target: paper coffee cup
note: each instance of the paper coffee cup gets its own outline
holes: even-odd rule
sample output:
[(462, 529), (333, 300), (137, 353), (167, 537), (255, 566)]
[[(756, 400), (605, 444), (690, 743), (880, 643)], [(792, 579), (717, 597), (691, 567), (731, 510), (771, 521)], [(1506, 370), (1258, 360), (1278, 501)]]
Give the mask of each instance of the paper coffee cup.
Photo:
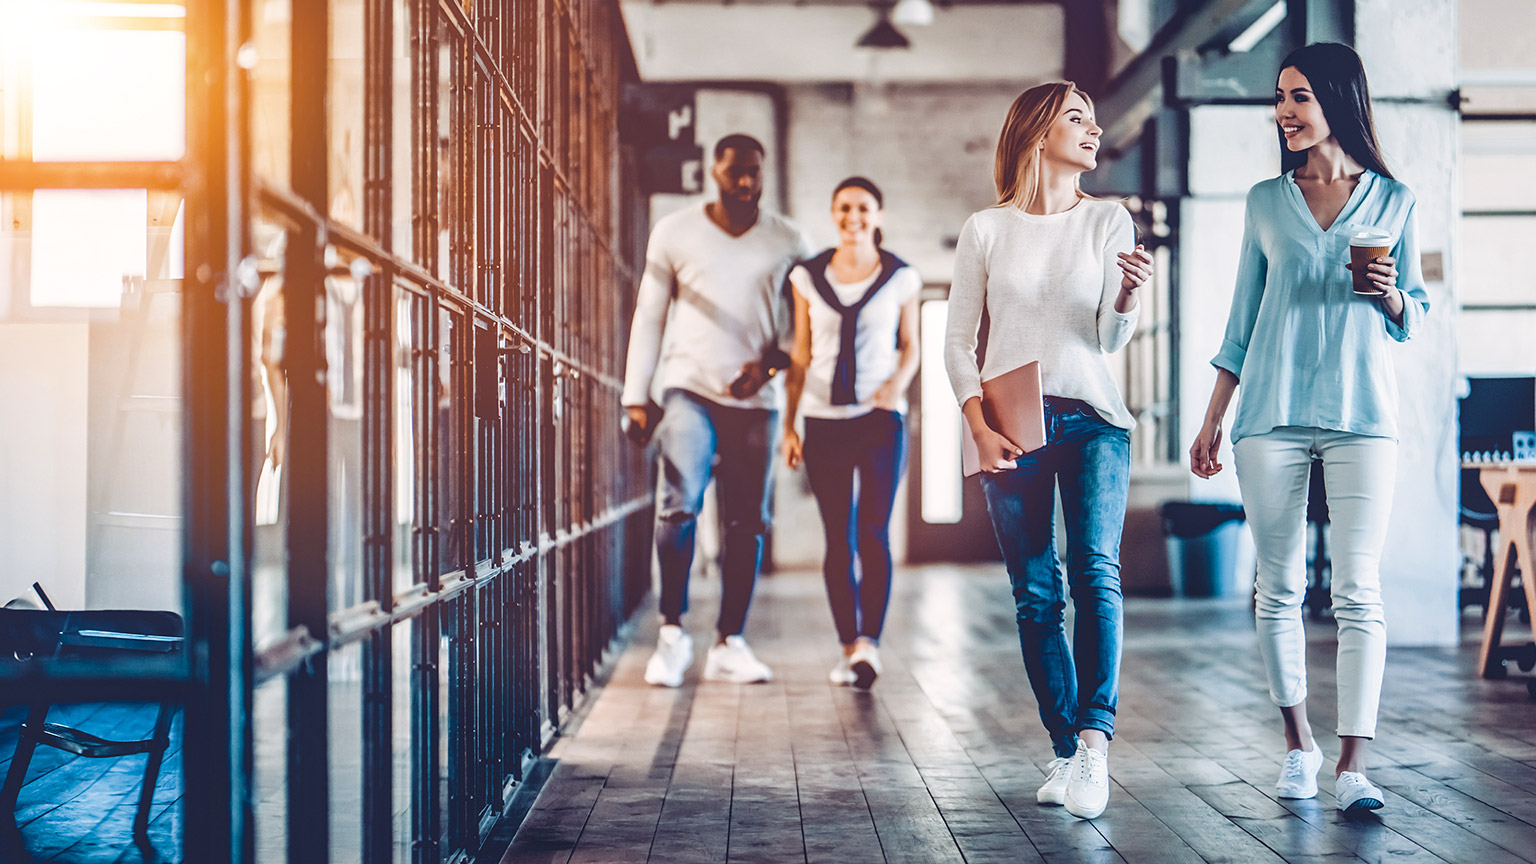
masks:
[(1349, 239), (1351, 262), (1352, 286), (1355, 293), (1362, 294), (1376, 295), (1381, 293), (1377, 285), (1367, 278), (1367, 268), (1373, 259), (1390, 255), (1394, 237), (1389, 233), (1379, 229), (1363, 229), (1352, 233)]

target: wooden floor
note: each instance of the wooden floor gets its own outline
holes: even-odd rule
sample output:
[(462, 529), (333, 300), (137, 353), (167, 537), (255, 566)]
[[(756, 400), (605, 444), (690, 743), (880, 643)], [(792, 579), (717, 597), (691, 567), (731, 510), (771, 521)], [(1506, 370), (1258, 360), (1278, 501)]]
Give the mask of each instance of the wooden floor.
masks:
[(971, 862), (1176, 862), (1391, 861), (1536, 862), (1536, 707), (1519, 681), (1482, 681), (1471, 676), (1477, 618), (1468, 616), (1461, 649), (1389, 651), (1381, 720), (1368, 774), (1387, 791), (1381, 816), (1354, 823), (1338, 815), (1331, 792), (1336, 752), (1332, 620), (1309, 626), (1311, 715), (1327, 761), (1316, 800), (1278, 801), (1272, 789), (1285, 748), (1261, 676), (1250, 615), (1242, 601), (1128, 600), (1127, 635), (1117, 734), (1109, 758), (1113, 790), (1106, 815), (1089, 823), (1033, 801), (1050, 750), (1022, 669), (1007, 587), (1000, 569), (944, 567), (901, 571), (884, 642), (885, 672), (869, 695), (825, 683), (837, 649), (818, 577), (783, 574), (762, 580), (746, 635), (778, 676), (772, 684), (743, 686), (698, 682), (715, 603), (710, 585), (697, 585), (690, 622), (698, 659), (680, 690), (646, 687), (640, 678), (656, 632), (655, 615), (644, 613), (606, 682), (552, 753), (557, 766), (502, 862)]
[[(0, 863), (17, 864), (24, 862), (67, 862), (71, 864), (144, 864), (179, 861), (181, 857), (181, 721), (178, 713), (156, 790), (146, 845), (135, 844), (131, 834), (145, 762), (144, 756), (88, 760), (51, 747), (37, 747), (15, 811), (20, 836), (0, 836)], [(156, 705), (128, 703), (98, 703), (53, 706), (47, 721), (73, 726), (107, 738), (148, 738), (156, 719)], [(0, 779), (8, 769), (26, 709), (14, 706), (0, 711)]]

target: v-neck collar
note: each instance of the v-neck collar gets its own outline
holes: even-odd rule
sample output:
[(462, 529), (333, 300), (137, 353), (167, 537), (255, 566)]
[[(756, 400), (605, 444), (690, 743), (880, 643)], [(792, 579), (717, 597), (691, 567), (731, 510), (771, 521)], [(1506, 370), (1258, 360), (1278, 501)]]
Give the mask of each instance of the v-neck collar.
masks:
[(1331, 235), (1341, 224), (1345, 223), (1359, 206), (1365, 195), (1368, 186), (1375, 182), (1377, 176), (1375, 172), (1369, 169), (1365, 169), (1346, 203), (1333, 220), (1327, 229), (1322, 228), (1310, 208), (1294, 177), (1294, 168), (1284, 174), (1288, 197), (1296, 208), (1303, 222), (1319, 235)]
[(732, 240), (739, 240), (746, 237), (756, 230), (763, 220), (763, 214), (760, 208), (757, 217), (752, 224), (741, 235), (733, 235), (711, 217), (708, 210), (708, 204), (712, 202), (705, 201), (700, 210), (704, 219), (725, 238)]

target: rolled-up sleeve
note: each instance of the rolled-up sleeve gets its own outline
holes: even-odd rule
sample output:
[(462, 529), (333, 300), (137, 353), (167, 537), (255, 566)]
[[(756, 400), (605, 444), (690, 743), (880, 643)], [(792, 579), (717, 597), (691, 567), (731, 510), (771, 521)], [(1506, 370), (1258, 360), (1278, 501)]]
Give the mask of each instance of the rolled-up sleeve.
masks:
[(944, 351), (946, 369), (957, 401), (963, 406), (971, 397), (981, 396), (980, 369), (977, 360), (978, 331), (986, 299), (987, 270), (986, 251), (973, 217), (965, 223), (958, 240), (955, 254), (952, 283), (949, 296)]
[(1097, 313), (1097, 329), (1100, 348), (1106, 353), (1113, 353), (1124, 347), (1130, 340), (1138, 321), (1141, 307), (1140, 301), (1128, 312), (1118, 312), (1115, 308), (1123, 279), (1123, 272), (1119, 265), (1118, 253), (1132, 251), (1134, 247), (1134, 226), (1129, 213), (1119, 207), (1107, 234), (1102, 254), (1103, 278), (1101, 298)]
[(1417, 235), (1416, 208), (1416, 204), (1410, 205), (1400, 237), (1391, 254), (1396, 260), (1399, 273), (1398, 287), (1402, 290), (1404, 303), (1401, 323), (1395, 321), (1388, 315), (1383, 315), (1388, 334), (1397, 342), (1405, 342), (1417, 332), (1428, 313), (1430, 303), (1422, 272), (1420, 247)]
[(1211, 363), (1218, 368), (1227, 370), (1240, 378), (1262, 299), (1267, 269), (1267, 260), (1263, 252), (1256, 229), (1254, 193), (1250, 191), (1245, 207), (1244, 231), (1231, 306), (1222, 345)]

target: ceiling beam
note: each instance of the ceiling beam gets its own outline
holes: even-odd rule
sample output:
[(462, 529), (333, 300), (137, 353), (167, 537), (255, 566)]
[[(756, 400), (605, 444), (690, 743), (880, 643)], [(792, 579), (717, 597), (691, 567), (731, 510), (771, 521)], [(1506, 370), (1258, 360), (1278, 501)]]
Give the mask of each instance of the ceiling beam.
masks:
[(1109, 148), (1120, 149), (1127, 145), (1139, 134), (1144, 123), (1164, 102), (1164, 58), (1186, 53), (1195, 54), (1203, 47), (1208, 49), (1224, 37), (1228, 39), (1250, 26), (1275, 0), (1210, 0), (1201, 6), (1178, 13), (1156, 33), (1150, 45), (1110, 81), (1104, 93), (1096, 102), (1098, 120), (1104, 127), (1103, 139)]

